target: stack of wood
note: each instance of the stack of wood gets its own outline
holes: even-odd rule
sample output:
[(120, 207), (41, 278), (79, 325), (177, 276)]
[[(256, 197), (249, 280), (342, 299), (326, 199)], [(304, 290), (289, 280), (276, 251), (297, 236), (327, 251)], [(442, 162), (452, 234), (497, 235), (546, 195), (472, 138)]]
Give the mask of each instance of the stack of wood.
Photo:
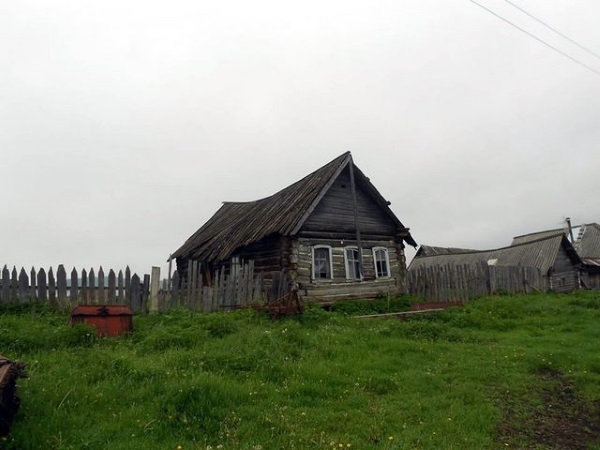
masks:
[(12, 421), (18, 409), (20, 401), (16, 393), (16, 382), (19, 377), (25, 377), (24, 363), (14, 362), (0, 355), (0, 436), (7, 435), (9, 431)]

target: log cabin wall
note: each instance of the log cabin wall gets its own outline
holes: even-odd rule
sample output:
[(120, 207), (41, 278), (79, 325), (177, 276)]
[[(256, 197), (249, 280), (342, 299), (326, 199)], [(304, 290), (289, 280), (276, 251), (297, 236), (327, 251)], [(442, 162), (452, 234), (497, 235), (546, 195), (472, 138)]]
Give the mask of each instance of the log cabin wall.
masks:
[[(355, 241), (334, 239), (300, 238), (293, 241), (290, 260), (296, 261), (291, 271), (295, 280), (299, 284), (300, 294), (304, 300), (322, 301), (329, 301), (338, 299), (365, 298), (373, 298), (383, 295), (395, 295), (406, 292), (405, 285), (406, 269), (403, 248), (393, 240), (366, 240), (362, 241), (363, 255), (363, 280), (347, 279), (344, 251), (345, 247), (357, 245)], [(313, 268), (312, 251), (313, 247), (320, 245), (331, 247), (332, 265), (332, 278), (315, 280), (312, 272)], [(372, 248), (384, 247), (388, 249), (390, 277), (376, 278)]]
[(236, 251), (233, 256), (238, 257), (243, 261), (254, 260), (254, 272), (263, 274), (265, 281), (265, 288), (270, 289), (273, 278), (277, 272), (287, 271), (289, 264), (289, 251), (290, 247), (288, 238), (277, 235), (271, 235), (257, 242), (241, 248)]

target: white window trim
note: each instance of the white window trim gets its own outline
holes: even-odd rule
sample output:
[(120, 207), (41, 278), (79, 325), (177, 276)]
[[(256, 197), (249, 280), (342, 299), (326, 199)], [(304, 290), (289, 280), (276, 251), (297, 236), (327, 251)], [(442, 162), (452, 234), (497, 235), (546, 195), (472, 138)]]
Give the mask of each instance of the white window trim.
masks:
[[(362, 280), (363, 278), (362, 273), (359, 273), (359, 277), (353, 278), (349, 277), (350, 273), (349, 267), (350, 268), (347, 254), (347, 250), (351, 249), (352, 250), (356, 250), (358, 253), (358, 247), (356, 246), (347, 246), (343, 248), (344, 256), (345, 267), (346, 279), (349, 280)], [(360, 260), (360, 253), (359, 251), (358, 257)], [(360, 267), (361, 265), (359, 263), (359, 272), (360, 272)]]
[[(373, 261), (375, 273), (376, 278), (390, 278), (391, 276), (391, 268), (389, 258), (389, 251), (387, 247), (384, 247), (381, 246), (377, 247), (373, 247), (372, 251), (373, 257)], [(379, 276), (377, 272), (377, 263), (376, 252), (380, 250), (384, 251), (387, 268), (388, 275), (384, 276)]]
[[(332, 247), (328, 245), (314, 245), (311, 252), (312, 254), (311, 259), (312, 265), (311, 269), (312, 281), (321, 281), (331, 280), (334, 278), (333, 269)], [(321, 249), (323, 248), (329, 250), (329, 260), (330, 278), (317, 278), (315, 275), (315, 249)]]

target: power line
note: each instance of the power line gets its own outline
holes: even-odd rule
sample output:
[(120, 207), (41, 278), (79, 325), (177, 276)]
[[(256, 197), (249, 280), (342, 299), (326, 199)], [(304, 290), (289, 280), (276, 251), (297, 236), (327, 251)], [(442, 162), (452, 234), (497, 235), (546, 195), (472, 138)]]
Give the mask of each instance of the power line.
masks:
[(548, 43), (522, 28), (490, 9), (474, 0), (468, 0), (475, 4), (488, 12), (519, 30), (534, 39), (567, 58), (580, 65), (584, 67), (599, 76), (600, 76), (600, 71), (593, 68), (571, 56)]
[(593, 56), (600, 59), (600, 55), (599, 55), (588, 48), (578, 43), (578, 42), (559, 31), (540, 19), (535, 16), (516, 4), (509, 0), (505, 0), (506, 3), (508, 3), (531, 18), (535, 20), (554, 32), (572, 43)]

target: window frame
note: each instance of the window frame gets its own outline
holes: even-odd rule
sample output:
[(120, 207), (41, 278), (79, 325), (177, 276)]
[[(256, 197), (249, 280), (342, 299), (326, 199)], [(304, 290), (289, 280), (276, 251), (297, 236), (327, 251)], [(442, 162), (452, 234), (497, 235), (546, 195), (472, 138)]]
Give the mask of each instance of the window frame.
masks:
[[(377, 246), (372, 248), (373, 259), (375, 274), (376, 279), (381, 278), (391, 278), (391, 268), (389, 258), (389, 248), (381, 246)], [(379, 275), (377, 267), (377, 251), (383, 251), (385, 256), (385, 261), (386, 265), (387, 273), (386, 275)]]
[[(312, 247), (311, 256), (312, 266), (311, 270), (312, 280), (315, 281), (333, 280), (333, 268), (332, 247), (329, 245), (313, 245)], [(315, 261), (315, 251), (320, 249), (324, 249), (328, 250), (329, 268), (329, 277), (316, 277), (315, 270), (316, 266)]]
[[(359, 280), (359, 281), (363, 280), (363, 276), (360, 270), (361, 265), (360, 262), (360, 252), (358, 246), (354, 246), (345, 246), (343, 249), (344, 253), (345, 271), (347, 280)], [(348, 250), (356, 251), (356, 263), (358, 263), (356, 276), (351, 278), (350, 273), (350, 261), (348, 257)]]

